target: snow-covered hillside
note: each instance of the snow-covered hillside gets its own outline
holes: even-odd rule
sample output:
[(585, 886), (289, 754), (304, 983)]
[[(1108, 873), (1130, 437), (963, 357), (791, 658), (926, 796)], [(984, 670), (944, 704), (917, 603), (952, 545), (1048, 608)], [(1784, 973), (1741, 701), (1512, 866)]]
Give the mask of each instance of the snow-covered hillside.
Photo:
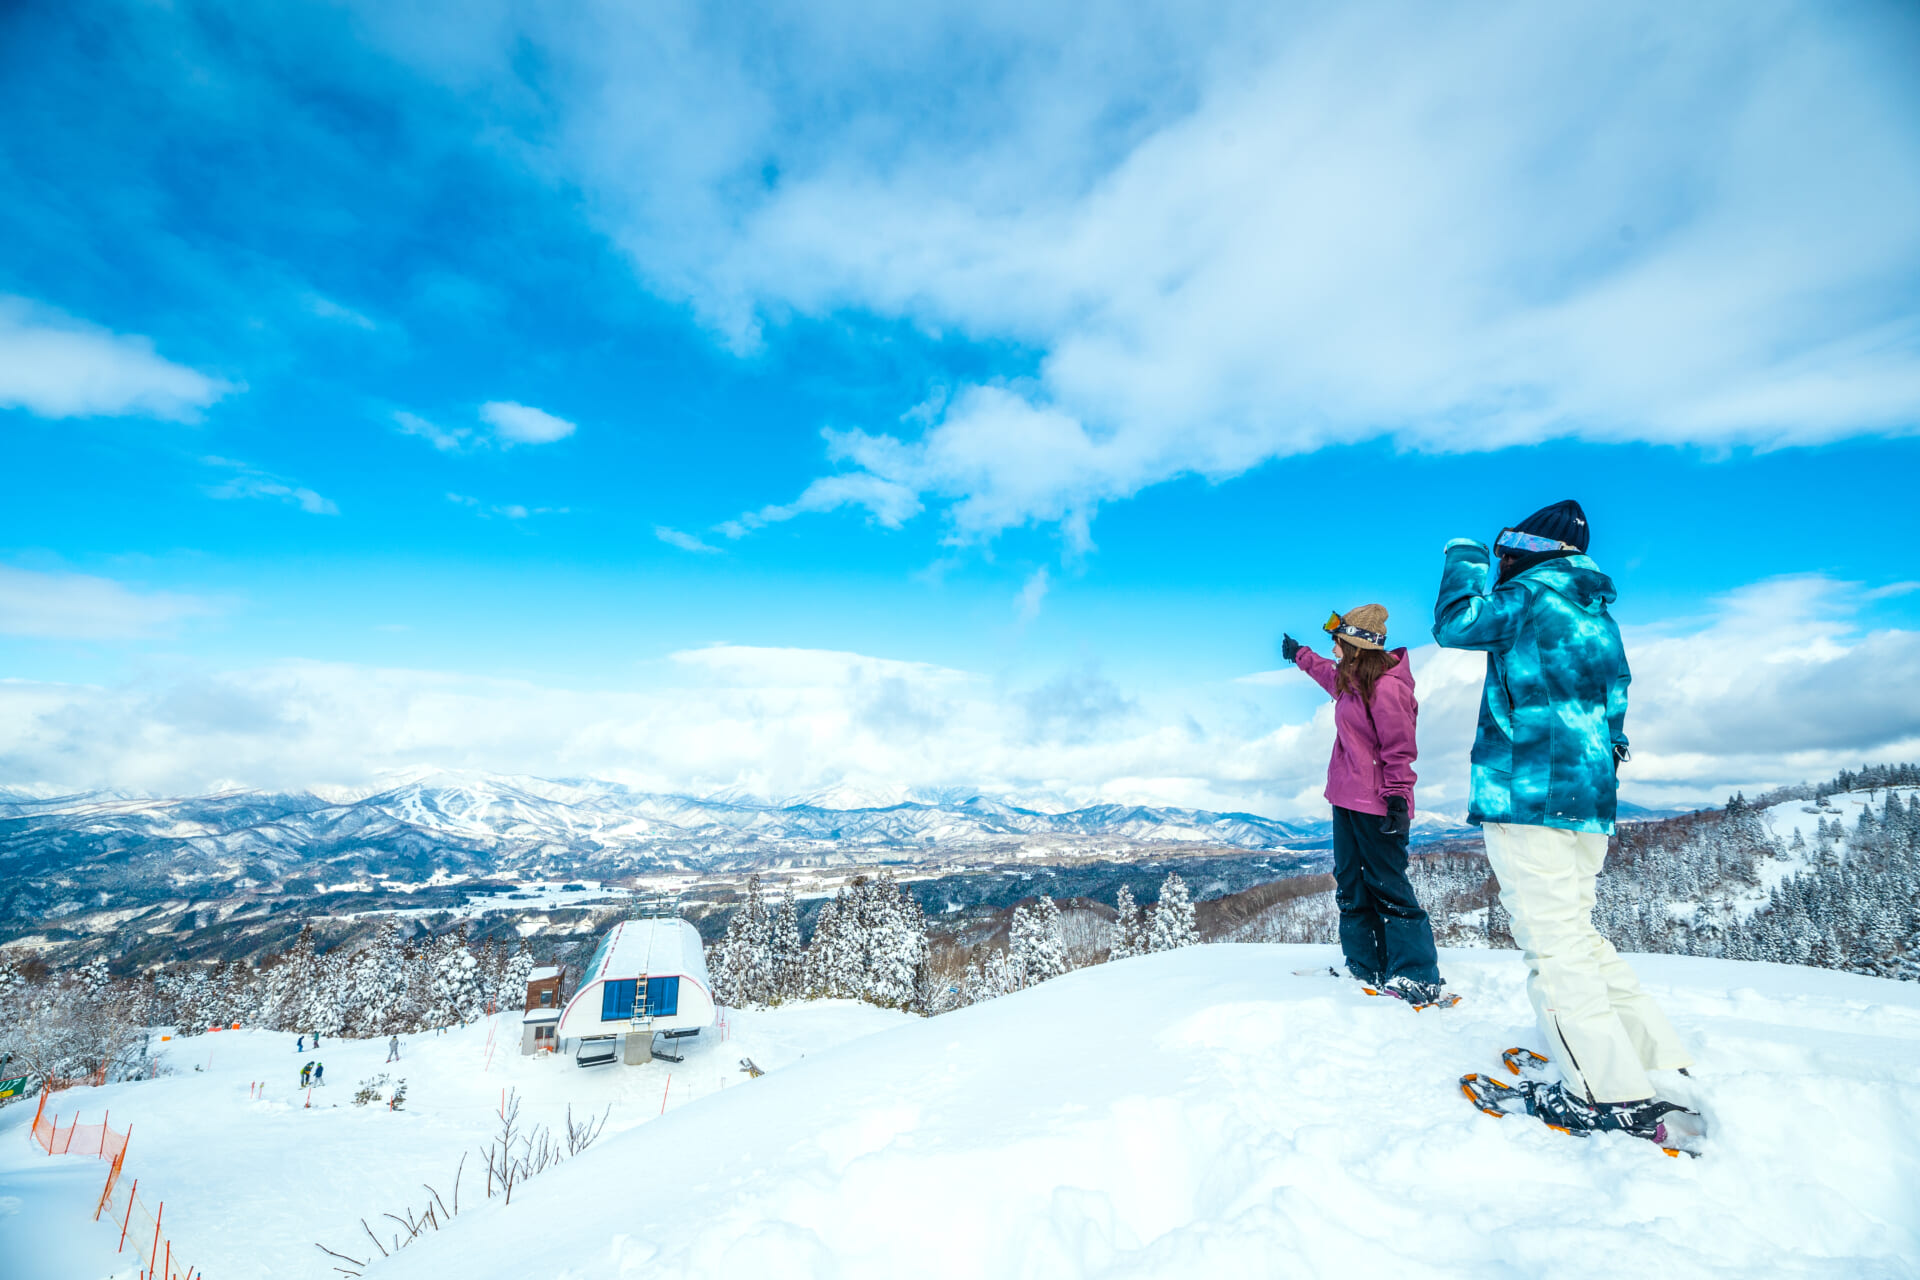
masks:
[[(158, 1055), (168, 1075), (142, 1082), (61, 1091), (47, 1103), (65, 1125), (77, 1110), (86, 1124), (110, 1112), (115, 1130), (133, 1126), (126, 1164), (150, 1204), (164, 1199), (169, 1230), (192, 1263), (219, 1280), (264, 1280), (269, 1277), (337, 1277), (313, 1244), (369, 1246), (358, 1222), (424, 1200), (423, 1181), (450, 1197), (456, 1168), (466, 1153), (462, 1208), (481, 1200), (484, 1180), (475, 1150), (497, 1126), (497, 1108), (509, 1087), (523, 1099), (522, 1123), (561, 1126), (570, 1105), (575, 1119), (607, 1109), (610, 1135), (744, 1086), (743, 1056), (772, 1071), (851, 1040), (918, 1020), (853, 1001), (821, 1001), (770, 1011), (730, 1011), (726, 1033), (683, 1042), (684, 1063), (580, 1069), (568, 1057), (519, 1057), (519, 1013), (439, 1034), (402, 1037), (402, 1061), (387, 1065), (387, 1040), (331, 1040), (298, 1054), (294, 1035), (246, 1030), (176, 1037)], [(0, 1258), (19, 1261), (22, 1271), (0, 1266), (6, 1280), (97, 1280), (113, 1252), (113, 1234), (89, 1220), (106, 1168), (91, 1158), (47, 1156), (27, 1141), (36, 1100), (0, 1110)], [(383, 1073), (407, 1082), (407, 1099), (401, 1111), (351, 1105), (357, 1083)], [(323, 1062), (326, 1085), (309, 1093), (296, 1087), (302, 1063)], [(263, 1097), (250, 1097), (254, 1081), (263, 1082)]]
[[(1863, 1277), (1920, 1275), (1920, 986), (1774, 965), (1657, 956), (1635, 962), (1697, 1052), (1693, 1079), (1665, 1075), (1662, 1087), (1705, 1112), (1716, 1132), (1705, 1159), (1672, 1159), (1630, 1138), (1570, 1139), (1525, 1119), (1492, 1120), (1470, 1109), (1454, 1083), (1462, 1071), (1498, 1069), (1498, 1051), (1533, 1039), (1520, 959), (1512, 953), (1443, 952), (1443, 969), (1466, 1001), (1451, 1012), (1418, 1014), (1333, 979), (1294, 975), (1333, 956), (1325, 947), (1206, 946), (1084, 969), (1018, 994), (925, 1022), (872, 1013), (878, 1033), (784, 1056), (767, 1077), (712, 1089), (649, 1119), (670, 1064), (592, 1072), (511, 1058), (506, 1072), (551, 1112), (572, 1091), (589, 1107), (610, 1090), (644, 1121), (500, 1201), (469, 1207), (442, 1233), (369, 1270), (376, 1277), (658, 1274), (711, 1277), (1448, 1275), (1452, 1276), (1791, 1275)], [(503, 1072), (479, 1073), (473, 1030), (423, 1045), (409, 1073), (419, 1112), (283, 1111), (245, 1099), (246, 1069), (218, 1076), (232, 1033), (185, 1043), (179, 1053), (215, 1051), (215, 1073), (62, 1095), (62, 1107), (107, 1105), (137, 1126), (131, 1158), (168, 1195), (169, 1211), (221, 1238), (212, 1277), (330, 1275), (311, 1243), (446, 1178), (458, 1147), (484, 1130)], [(22, 1108), (0, 1120), (7, 1195), (21, 1196)], [(743, 1020), (740, 1035), (769, 1034), (815, 1015), (805, 1005)], [(161, 1163), (154, 1147), (185, 1151), (200, 1133), (193, 1156)]]

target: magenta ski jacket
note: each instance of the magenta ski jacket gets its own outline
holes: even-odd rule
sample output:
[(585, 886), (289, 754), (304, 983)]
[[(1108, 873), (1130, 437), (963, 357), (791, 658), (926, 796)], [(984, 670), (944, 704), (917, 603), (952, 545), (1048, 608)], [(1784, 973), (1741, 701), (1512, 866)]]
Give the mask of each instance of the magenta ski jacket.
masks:
[[(1377, 681), (1371, 707), (1352, 692), (1335, 697), (1336, 740), (1331, 758), (1325, 795), (1333, 805), (1355, 811), (1385, 815), (1387, 796), (1403, 796), (1410, 816), (1414, 813), (1417, 704), (1414, 681), (1405, 647), (1390, 652), (1398, 662)], [(1337, 664), (1303, 647), (1296, 654), (1296, 664), (1330, 695), (1335, 695)]]

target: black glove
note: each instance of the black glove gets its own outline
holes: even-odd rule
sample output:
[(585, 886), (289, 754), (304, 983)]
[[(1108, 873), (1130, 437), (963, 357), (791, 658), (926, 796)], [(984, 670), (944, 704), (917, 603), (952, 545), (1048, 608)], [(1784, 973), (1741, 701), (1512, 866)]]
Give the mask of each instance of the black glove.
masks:
[(1388, 812), (1382, 819), (1380, 829), (1383, 834), (1394, 836), (1404, 836), (1410, 833), (1410, 822), (1406, 798), (1399, 795), (1391, 795), (1386, 800)]
[(1621, 765), (1631, 760), (1631, 752), (1629, 746), (1624, 743), (1614, 743), (1613, 748), (1613, 759), (1616, 776)]
[(1283, 638), (1281, 648), (1283, 659), (1288, 662), (1294, 662), (1302, 646), (1289, 635), (1283, 633)]

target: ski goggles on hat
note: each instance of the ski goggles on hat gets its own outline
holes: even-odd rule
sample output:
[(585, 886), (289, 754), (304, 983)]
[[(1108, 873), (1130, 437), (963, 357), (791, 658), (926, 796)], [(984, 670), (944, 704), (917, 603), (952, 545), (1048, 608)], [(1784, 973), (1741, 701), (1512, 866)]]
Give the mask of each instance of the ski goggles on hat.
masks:
[(1377, 633), (1353, 626), (1345, 623), (1341, 615), (1336, 612), (1330, 614), (1328, 621), (1323, 626), (1323, 630), (1331, 635), (1345, 635), (1377, 645), (1384, 645), (1386, 637), (1383, 633)]
[(1575, 547), (1557, 540), (1527, 533), (1510, 528), (1502, 531), (1494, 544), (1498, 548), (1520, 552), (1533, 553), (1560, 551), (1579, 551)]

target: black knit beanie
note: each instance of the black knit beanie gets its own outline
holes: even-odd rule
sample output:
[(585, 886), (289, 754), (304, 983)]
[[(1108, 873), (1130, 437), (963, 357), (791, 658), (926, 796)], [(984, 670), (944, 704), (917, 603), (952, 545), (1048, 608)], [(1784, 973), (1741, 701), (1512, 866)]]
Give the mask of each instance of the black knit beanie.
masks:
[(1583, 555), (1589, 548), (1589, 528), (1583, 509), (1577, 501), (1568, 499), (1543, 508), (1513, 527), (1521, 532), (1556, 540), (1574, 547)]

